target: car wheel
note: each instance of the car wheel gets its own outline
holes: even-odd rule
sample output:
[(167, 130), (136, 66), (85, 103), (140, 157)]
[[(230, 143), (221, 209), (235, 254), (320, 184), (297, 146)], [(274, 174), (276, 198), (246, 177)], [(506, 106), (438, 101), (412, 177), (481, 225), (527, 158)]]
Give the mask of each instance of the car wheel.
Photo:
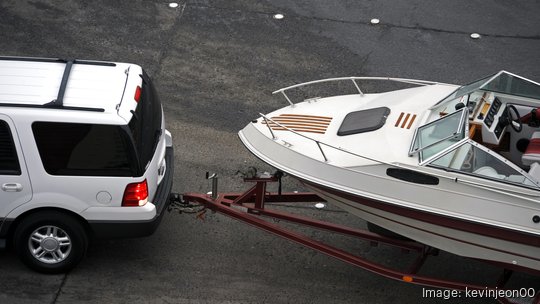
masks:
[(69, 215), (57, 212), (49, 211), (45, 211), (30, 215), (22, 220), (15, 230), (14, 239), (15, 249), (23, 262), (30, 268), (43, 273), (60, 273), (67, 272), (78, 264), (85, 255), (88, 244), (88, 238), (86, 233), (80, 222), (76, 219)]

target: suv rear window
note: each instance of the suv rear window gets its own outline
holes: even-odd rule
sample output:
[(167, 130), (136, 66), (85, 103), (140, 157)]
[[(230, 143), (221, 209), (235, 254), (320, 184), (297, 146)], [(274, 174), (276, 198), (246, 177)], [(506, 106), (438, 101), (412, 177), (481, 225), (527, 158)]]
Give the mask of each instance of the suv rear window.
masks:
[(45, 122), (34, 122), (32, 128), (43, 165), (46, 171), (52, 175), (108, 176), (135, 176), (136, 166), (129, 160), (134, 158), (129, 152), (128, 136), (120, 126), (110, 125)]
[(143, 80), (141, 96), (141, 100), (138, 104), (133, 116), (129, 123), (129, 127), (131, 131), (139, 157), (141, 167), (146, 170), (147, 167), (153, 156), (161, 135), (162, 129), (162, 112), (161, 103), (159, 99), (154, 86), (149, 76), (144, 71), (142, 76)]
[(20, 167), (10, 128), (6, 122), (0, 119), (0, 175), (20, 175), (21, 173)]

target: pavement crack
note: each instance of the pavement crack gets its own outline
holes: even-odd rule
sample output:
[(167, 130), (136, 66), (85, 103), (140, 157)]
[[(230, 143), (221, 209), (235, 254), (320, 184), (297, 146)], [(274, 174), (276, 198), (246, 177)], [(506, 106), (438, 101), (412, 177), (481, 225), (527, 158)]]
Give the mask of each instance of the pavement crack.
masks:
[(191, 4), (190, 7), (191, 8), (207, 9), (225, 11), (240, 12), (252, 14), (263, 15), (272, 16), (277, 13), (275, 12), (268, 12), (252, 10), (244, 10), (233, 8), (221, 7), (208, 5), (200, 4)]
[(61, 283), (59, 287), (55, 293), (54, 297), (51, 302), (51, 304), (55, 304), (57, 301), (67, 280), (68, 273), (65, 273), (63, 277)]
[(179, 5), (177, 16), (175, 16), (175, 19), (173, 23), (167, 31), (165, 35), (163, 36), (165, 37), (162, 43), (162, 47), (160, 52), (159, 53), (157, 61), (158, 62), (158, 66), (161, 66), (163, 61), (165, 58), (167, 54), (167, 50), (169, 49), (172, 39), (170, 39), (171, 36), (174, 32), (183, 16), (188, 3), (188, 1), (187, 0), (182, 3)]
[(369, 53), (364, 56), (361, 57), (361, 62), (360, 60), (359, 65), (360, 69), (364, 69), (366, 67), (370, 57), (373, 52), (374, 51), (370, 51)]
[[(388, 23), (381, 23), (377, 25), (377, 27), (394, 28), (400, 29), (442, 33), (465, 35), (470, 35), (472, 32), (454, 30), (450, 30), (428, 27), (399, 25)], [(313, 20), (327, 22), (367, 26), (375, 26), (370, 23), (370, 20), (344, 20), (321, 17), (313, 16), (304, 16), (296, 14), (287, 14), (286, 17), (308, 20)], [(190, 8), (208, 9), (226, 11), (230, 11), (269, 16), (272, 16), (279, 12), (269, 12), (250, 10), (243, 10), (235, 8), (230, 8), (199, 4), (191, 4)], [(540, 35), (534, 35), (530, 36), (524, 35), (508, 35), (484, 33), (479, 32), (479, 34), (484, 37), (517, 39), (534, 40), (540, 40)]]
[[(393, 24), (380, 24), (380, 26), (391, 28), (396, 28), (412, 30), (427, 31), (445, 33), (451, 34), (470, 35), (472, 32), (462, 31), (454, 31), (427, 27), (415, 26), (391, 25)], [(536, 40), (540, 40), (540, 36), (536, 35), (536, 36), (512, 35), (493, 34), (483, 33), (478, 32), (482, 37), (505, 38), (521, 39)]]

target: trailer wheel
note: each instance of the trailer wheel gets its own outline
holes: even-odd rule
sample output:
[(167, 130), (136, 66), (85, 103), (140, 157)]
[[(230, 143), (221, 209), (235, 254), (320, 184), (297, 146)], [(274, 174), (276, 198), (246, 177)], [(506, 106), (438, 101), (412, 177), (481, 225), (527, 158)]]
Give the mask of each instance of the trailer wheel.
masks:
[(81, 223), (76, 219), (69, 215), (53, 211), (44, 211), (38, 213), (32, 214), (22, 220), (15, 230), (13, 241), (14, 240), (15, 249), (23, 263), (30, 268), (39, 272), (52, 274), (67, 272), (78, 264), (85, 255), (88, 244), (88, 237)]
[(400, 240), (410, 240), (410, 239), (399, 234), (369, 222), (367, 222), (367, 227), (369, 231), (389, 238)]

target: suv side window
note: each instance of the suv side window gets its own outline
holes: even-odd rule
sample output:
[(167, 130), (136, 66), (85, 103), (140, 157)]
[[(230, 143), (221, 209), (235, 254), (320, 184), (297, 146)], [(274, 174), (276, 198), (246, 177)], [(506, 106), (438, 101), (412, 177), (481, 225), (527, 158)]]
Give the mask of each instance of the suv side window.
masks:
[(110, 125), (46, 122), (34, 122), (32, 127), (39, 153), (45, 170), (52, 175), (104, 176), (135, 176), (136, 168), (136, 161), (133, 161), (133, 149), (129, 143), (126, 132), (120, 126)]
[(11, 131), (6, 121), (0, 120), (0, 175), (21, 175), (21, 171), (19, 162)]

